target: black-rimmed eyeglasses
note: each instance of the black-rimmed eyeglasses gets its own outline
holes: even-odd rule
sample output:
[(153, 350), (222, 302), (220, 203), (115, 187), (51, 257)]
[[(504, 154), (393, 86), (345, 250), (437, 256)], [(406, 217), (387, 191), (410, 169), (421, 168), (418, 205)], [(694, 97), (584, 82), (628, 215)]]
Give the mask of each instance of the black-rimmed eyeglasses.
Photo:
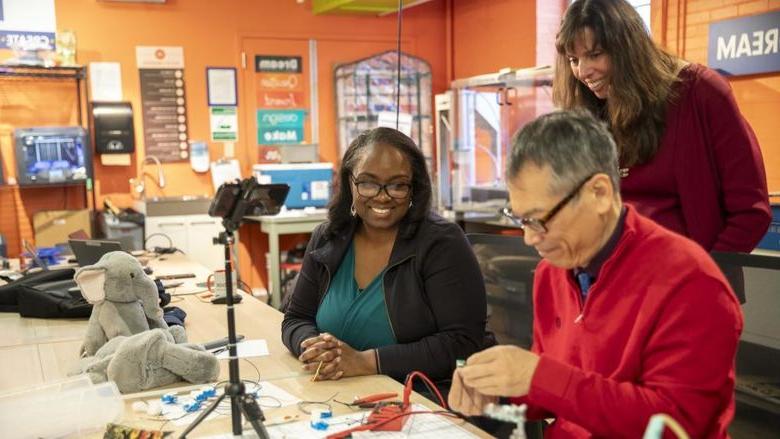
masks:
[(356, 186), (358, 194), (367, 198), (377, 197), (383, 189), (389, 197), (396, 199), (403, 199), (409, 196), (412, 186), (408, 183), (394, 183), (380, 184), (376, 182), (368, 181), (358, 181), (353, 175), (351, 178), (354, 185)]
[(501, 210), (501, 214), (512, 220), (516, 224), (523, 230), (530, 229), (537, 233), (547, 233), (547, 225), (554, 217), (561, 210), (574, 198), (586, 183), (596, 174), (592, 174), (586, 178), (580, 183), (560, 201), (546, 214), (541, 218), (521, 218), (514, 215), (510, 207), (505, 207)]

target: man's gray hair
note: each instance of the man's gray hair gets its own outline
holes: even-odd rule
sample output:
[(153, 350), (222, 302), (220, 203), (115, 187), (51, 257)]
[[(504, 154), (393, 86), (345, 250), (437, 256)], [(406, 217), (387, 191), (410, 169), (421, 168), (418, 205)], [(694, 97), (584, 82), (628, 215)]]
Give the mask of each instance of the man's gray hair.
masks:
[(614, 141), (605, 124), (594, 118), (590, 113), (580, 110), (554, 111), (539, 117), (522, 128), (514, 137), (506, 171), (507, 182), (513, 180), (528, 162), (542, 168), (549, 164), (554, 177), (548, 190), (553, 194), (563, 193), (571, 190), (589, 176), (598, 173), (604, 173), (610, 177), (616, 194), (619, 194), (619, 174), (617, 149)]

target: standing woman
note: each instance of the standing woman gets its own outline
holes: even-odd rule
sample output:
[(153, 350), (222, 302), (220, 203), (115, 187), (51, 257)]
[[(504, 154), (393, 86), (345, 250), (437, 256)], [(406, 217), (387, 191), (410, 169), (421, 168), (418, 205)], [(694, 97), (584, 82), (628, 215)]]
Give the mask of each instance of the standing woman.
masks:
[(423, 154), (410, 138), (392, 128), (377, 128), (359, 135), (345, 152), (339, 174), (339, 188), (329, 206), (328, 220), (314, 231), (306, 252), (301, 271), (282, 323), (282, 341), (304, 363), (303, 368), (312, 372), (320, 380), (362, 375), (383, 374), (401, 380), (411, 371), (421, 371), (434, 380), (449, 379), (457, 361), (493, 344), (486, 344), (486, 299), (483, 279), (476, 259), (461, 229), (431, 212), (431, 185)]
[(639, 211), (667, 228), (690, 238), (709, 251), (750, 252), (764, 235), (771, 219), (764, 165), (755, 135), (739, 110), (728, 82), (714, 71), (700, 64), (689, 63), (663, 51), (650, 38), (638, 13), (625, 0), (577, 0), (566, 10), (556, 41), (557, 61), (553, 95), (556, 105), (565, 109), (586, 108), (606, 122), (617, 143), (620, 157), (621, 196)]

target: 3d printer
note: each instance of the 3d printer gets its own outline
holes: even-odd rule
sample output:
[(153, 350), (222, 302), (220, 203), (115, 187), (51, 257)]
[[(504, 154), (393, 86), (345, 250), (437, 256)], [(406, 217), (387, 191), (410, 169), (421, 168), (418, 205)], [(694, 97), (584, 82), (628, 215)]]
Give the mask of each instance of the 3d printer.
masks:
[(81, 183), (91, 177), (91, 152), (86, 132), (81, 126), (72, 127), (45, 127), (23, 128), (16, 129), (14, 133), (15, 137), (17, 168), (17, 177), (19, 186)]

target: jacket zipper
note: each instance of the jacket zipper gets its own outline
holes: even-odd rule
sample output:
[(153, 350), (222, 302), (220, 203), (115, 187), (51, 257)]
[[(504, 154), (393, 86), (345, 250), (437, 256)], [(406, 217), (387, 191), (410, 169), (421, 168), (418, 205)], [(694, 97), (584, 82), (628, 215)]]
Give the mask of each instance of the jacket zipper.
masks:
[(329, 288), (330, 283), (331, 279), (331, 274), (328, 265), (323, 263), (322, 265), (324, 266), (326, 271), (327, 277), (327, 281), (324, 289), (320, 295), (320, 297), (318, 303), (318, 308), (320, 307)]
[(396, 336), (396, 332), (394, 328), (392, 320), (390, 317), (387, 305), (387, 301), (386, 292), (384, 286), (384, 278), (386, 273), (391, 269), (412, 258), (415, 255), (410, 255), (405, 258), (399, 261), (388, 267), (384, 270), (382, 274), (382, 278), (383, 294), (386, 306), (385, 307), (385, 312), (392, 332), (395, 340), (398, 341), (398, 337)]

